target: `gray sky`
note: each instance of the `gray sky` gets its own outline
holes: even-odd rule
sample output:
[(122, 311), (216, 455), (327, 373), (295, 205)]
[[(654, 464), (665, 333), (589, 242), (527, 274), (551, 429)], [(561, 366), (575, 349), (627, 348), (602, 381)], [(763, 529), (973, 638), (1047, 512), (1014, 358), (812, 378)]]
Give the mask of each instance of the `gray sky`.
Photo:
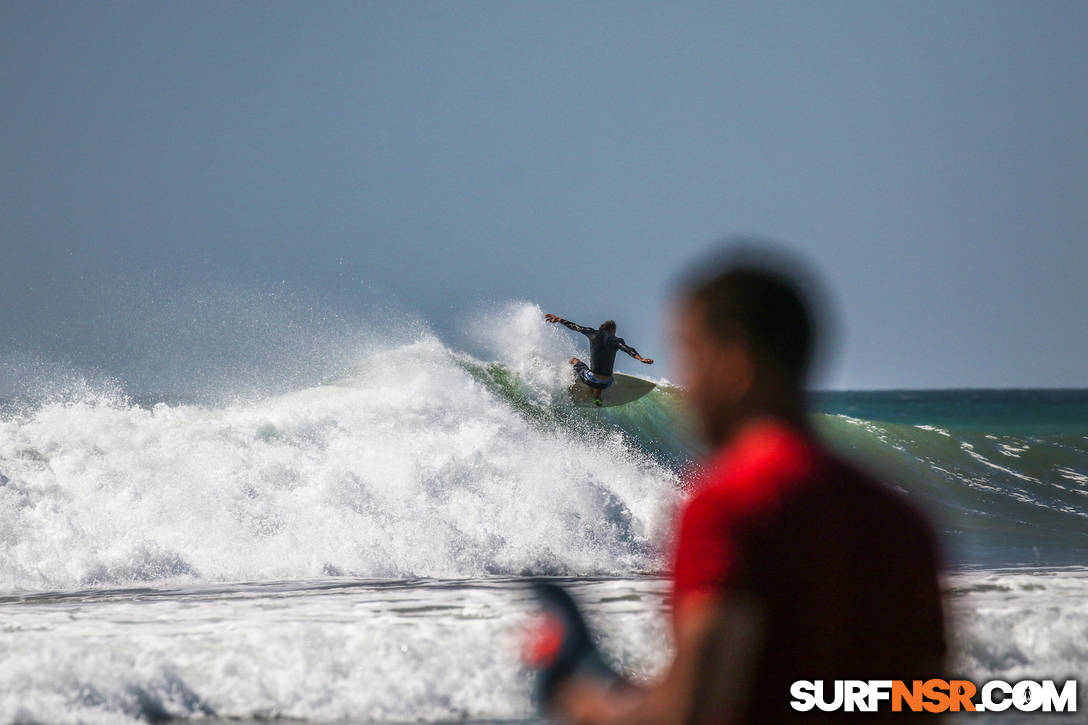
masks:
[[(280, 337), (276, 325), (330, 329), (400, 309), (453, 336), (455, 315), (515, 297), (587, 324), (615, 317), (625, 337), (669, 370), (662, 325), (668, 284), (694, 256), (730, 234), (773, 238), (804, 253), (825, 277), (837, 303), (841, 344), (823, 385), (838, 387), (1088, 386), (1085, 277), (1088, 267), (1088, 2), (454, 3), (51, 3), (0, 3), (0, 344), (24, 356), (63, 360), (139, 379), (134, 370), (237, 341)], [(291, 302), (248, 338), (231, 330), (240, 305), (277, 306), (276, 289)]]

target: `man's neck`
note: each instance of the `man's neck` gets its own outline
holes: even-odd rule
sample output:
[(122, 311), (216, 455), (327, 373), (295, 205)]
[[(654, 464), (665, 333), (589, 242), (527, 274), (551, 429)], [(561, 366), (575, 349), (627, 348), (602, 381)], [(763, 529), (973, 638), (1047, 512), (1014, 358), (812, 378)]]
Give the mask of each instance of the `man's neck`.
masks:
[(744, 432), (752, 428), (768, 424), (787, 427), (804, 432), (810, 430), (807, 409), (803, 396), (796, 396), (788, 399), (784, 398), (771, 405), (768, 399), (757, 405), (750, 405), (733, 411), (732, 415), (715, 422), (707, 432), (709, 441), (714, 448), (720, 449), (730, 444)]

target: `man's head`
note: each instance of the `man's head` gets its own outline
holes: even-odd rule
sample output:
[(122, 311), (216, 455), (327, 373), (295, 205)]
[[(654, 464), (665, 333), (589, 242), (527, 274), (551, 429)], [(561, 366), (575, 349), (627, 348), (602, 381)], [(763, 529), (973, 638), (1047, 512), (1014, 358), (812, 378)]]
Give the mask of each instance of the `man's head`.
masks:
[(798, 283), (792, 274), (758, 256), (747, 255), (702, 266), (679, 289), (677, 310), (679, 314), (677, 342), (682, 381), (712, 443), (719, 444), (748, 419), (767, 417), (791, 418), (800, 423), (804, 412), (804, 389), (813, 355), (816, 331), (813, 316)]
[(599, 328), (600, 330), (614, 335), (617, 329), (616, 322), (612, 320), (607, 320), (601, 324)]

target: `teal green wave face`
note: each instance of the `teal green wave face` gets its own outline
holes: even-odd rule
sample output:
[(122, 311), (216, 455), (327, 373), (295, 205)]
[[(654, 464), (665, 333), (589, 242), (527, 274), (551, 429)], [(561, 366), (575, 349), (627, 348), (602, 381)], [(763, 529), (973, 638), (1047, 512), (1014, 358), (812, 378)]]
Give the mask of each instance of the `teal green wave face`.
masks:
[[(1088, 561), (1088, 416), (1088, 393), (1081, 391), (940, 391), (917, 393), (820, 393), (813, 397), (813, 421), (822, 438), (843, 455), (873, 469), (934, 517), (951, 564), (1075, 563)], [(683, 476), (707, 453), (679, 387), (664, 383), (635, 403), (599, 411), (571, 408), (559, 390), (544, 402), (503, 364), (462, 361), (461, 365), (496, 396), (542, 426), (577, 426), (589, 436), (619, 432), (631, 445)]]

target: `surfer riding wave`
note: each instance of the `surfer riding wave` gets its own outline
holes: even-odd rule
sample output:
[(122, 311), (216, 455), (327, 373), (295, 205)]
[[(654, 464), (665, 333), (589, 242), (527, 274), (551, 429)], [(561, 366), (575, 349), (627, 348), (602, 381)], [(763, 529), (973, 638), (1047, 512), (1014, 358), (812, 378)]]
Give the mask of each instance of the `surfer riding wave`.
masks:
[(616, 335), (617, 326), (613, 320), (607, 320), (596, 329), (584, 326), (549, 313), (544, 316), (547, 322), (561, 324), (588, 337), (590, 347), (590, 365), (575, 357), (570, 360), (578, 380), (594, 390), (594, 401), (600, 406), (600, 392), (613, 385), (613, 374), (616, 354), (620, 349), (635, 359), (645, 364), (653, 364), (652, 359), (642, 357), (637, 350)]

